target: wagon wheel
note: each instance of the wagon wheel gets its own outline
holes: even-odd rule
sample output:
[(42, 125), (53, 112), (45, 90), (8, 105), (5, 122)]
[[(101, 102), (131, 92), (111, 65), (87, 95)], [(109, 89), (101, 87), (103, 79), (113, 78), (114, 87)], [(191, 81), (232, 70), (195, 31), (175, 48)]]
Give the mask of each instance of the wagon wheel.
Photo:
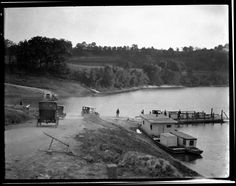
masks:
[(40, 123), (38, 118), (37, 122), (36, 127), (39, 127)]
[(56, 129), (59, 123), (59, 119), (56, 119), (56, 123), (55, 127)]

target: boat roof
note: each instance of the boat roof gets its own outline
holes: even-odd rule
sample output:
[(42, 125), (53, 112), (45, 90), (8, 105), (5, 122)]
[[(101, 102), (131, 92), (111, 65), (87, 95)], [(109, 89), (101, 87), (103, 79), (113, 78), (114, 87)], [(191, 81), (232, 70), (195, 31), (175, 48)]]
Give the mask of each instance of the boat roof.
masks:
[(159, 135), (167, 137), (174, 137), (172, 136), (176, 137), (176, 136), (170, 133), (162, 133)]
[(174, 120), (173, 119), (168, 117), (168, 116), (163, 115), (165, 114), (157, 114), (159, 115), (153, 114), (143, 114), (139, 116), (142, 117), (142, 118), (147, 120), (151, 123), (156, 124), (175, 124), (178, 122)]
[(83, 108), (91, 108), (95, 109), (95, 107), (89, 106), (83, 106)]
[(198, 139), (185, 133), (178, 131), (174, 130), (169, 133), (171, 133), (175, 135), (184, 139), (189, 139), (196, 140)]

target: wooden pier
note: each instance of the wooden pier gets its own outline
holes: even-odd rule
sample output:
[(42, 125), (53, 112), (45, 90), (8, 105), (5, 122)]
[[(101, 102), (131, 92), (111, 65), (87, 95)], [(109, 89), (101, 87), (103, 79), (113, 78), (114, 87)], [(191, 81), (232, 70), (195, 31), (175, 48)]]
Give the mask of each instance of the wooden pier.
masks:
[(165, 111), (166, 114), (171, 118), (177, 121), (179, 125), (180, 124), (185, 124), (202, 123), (222, 123), (226, 122), (224, 120), (225, 118), (229, 119), (225, 112), (222, 110), (221, 109), (221, 114), (217, 114), (213, 113), (213, 109), (211, 109), (211, 113), (209, 114), (205, 113), (204, 111), (200, 112), (192, 111)]

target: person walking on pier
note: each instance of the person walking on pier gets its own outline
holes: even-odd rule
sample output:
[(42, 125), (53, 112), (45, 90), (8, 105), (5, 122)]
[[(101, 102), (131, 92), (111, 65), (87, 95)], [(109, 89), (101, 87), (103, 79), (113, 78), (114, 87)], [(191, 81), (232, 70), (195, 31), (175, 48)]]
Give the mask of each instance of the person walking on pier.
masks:
[(178, 119), (180, 119), (181, 111), (179, 109), (178, 114)]
[(116, 117), (119, 117), (119, 111), (120, 113), (119, 109), (119, 107), (116, 112)]

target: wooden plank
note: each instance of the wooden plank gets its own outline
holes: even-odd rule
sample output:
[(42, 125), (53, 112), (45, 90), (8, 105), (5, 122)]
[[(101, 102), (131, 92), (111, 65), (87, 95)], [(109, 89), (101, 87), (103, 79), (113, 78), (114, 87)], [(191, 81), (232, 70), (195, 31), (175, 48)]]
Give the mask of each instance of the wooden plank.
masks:
[(67, 146), (68, 148), (69, 146), (69, 145), (54, 137), (44, 132), (43, 131), (44, 134), (52, 138), (57, 141), (58, 141), (63, 144)]

